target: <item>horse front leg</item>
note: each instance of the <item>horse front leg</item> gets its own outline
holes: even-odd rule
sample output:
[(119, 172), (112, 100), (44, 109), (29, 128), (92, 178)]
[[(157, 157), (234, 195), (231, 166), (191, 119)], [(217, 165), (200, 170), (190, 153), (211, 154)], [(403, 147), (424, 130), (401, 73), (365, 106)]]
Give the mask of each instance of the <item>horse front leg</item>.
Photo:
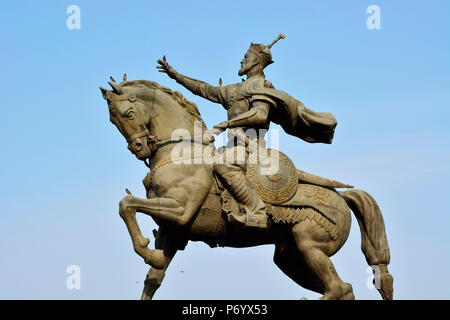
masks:
[(122, 200), (119, 205), (119, 213), (121, 217), (125, 223), (131, 238), (134, 250), (137, 254), (143, 258), (145, 262), (155, 268), (160, 269), (164, 267), (164, 256), (163, 251), (159, 249), (153, 250), (149, 249), (148, 246), (150, 240), (142, 235), (141, 231), (138, 224), (136, 217), (136, 210), (130, 210), (122, 205)]
[(119, 204), (119, 213), (126, 225), (133, 243), (133, 247), (136, 253), (143, 258), (146, 263), (157, 269), (163, 269), (165, 261), (163, 250), (159, 249), (152, 250), (147, 247), (150, 242), (148, 238), (143, 237), (136, 219), (136, 212), (138, 211), (152, 216), (152, 217), (170, 221), (180, 224), (187, 222), (183, 216), (184, 208), (175, 200), (166, 198), (141, 199), (130, 195), (128, 195), (121, 200)]

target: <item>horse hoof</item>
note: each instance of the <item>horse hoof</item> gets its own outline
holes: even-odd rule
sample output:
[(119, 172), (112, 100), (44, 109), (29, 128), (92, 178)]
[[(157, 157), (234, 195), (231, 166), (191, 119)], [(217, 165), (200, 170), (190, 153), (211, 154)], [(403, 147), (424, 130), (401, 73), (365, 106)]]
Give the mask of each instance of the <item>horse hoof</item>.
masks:
[(147, 249), (145, 252), (144, 257), (143, 257), (146, 264), (148, 264), (152, 267), (156, 268), (157, 269), (163, 269), (165, 265), (165, 260), (163, 250), (156, 249), (154, 250)]
[(349, 292), (351, 293), (348, 293), (339, 300), (355, 300), (355, 296), (354, 296), (353, 292)]

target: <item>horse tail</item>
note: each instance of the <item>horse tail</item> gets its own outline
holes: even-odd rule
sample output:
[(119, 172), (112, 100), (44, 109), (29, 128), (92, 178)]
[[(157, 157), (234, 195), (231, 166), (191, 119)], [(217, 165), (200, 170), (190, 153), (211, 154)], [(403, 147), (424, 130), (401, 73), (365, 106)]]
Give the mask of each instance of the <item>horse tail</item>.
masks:
[(387, 266), (390, 261), (390, 252), (385, 231), (385, 226), (382, 214), (375, 200), (366, 192), (361, 190), (351, 189), (340, 193), (343, 197), (353, 212), (358, 222), (361, 233), (361, 248), (365, 256), (367, 263), (373, 268), (375, 285), (384, 300), (393, 300), (393, 277), (388, 271)]

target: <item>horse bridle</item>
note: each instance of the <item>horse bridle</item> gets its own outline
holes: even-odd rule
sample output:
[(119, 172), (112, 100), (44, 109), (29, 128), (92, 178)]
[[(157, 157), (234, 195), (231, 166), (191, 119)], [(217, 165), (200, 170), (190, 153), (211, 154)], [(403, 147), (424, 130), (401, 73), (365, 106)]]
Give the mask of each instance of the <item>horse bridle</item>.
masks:
[[(157, 149), (156, 145), (157, 137), (150, 134), (148, 128), (145, 128), (144, 130), (130, 136), (130, 137), (126, 138), (128, 145), (131, 145), (136, 139), (144, 137), (147, 137), (147, 143), (150, 149), (151, 153), (152, 153)], [(136, 96), (132, 95), (127, 95), (123, 96), (123, 95), (118, 98), (114, 99), (110, 99), (112, 102), (129, 100), (132, 103), (136, 102), (137, 100)], [(150, 109), (151, 109), (154, 103), (155, 95), (155, 91), (154, 91), (152, 96), (152, 100), (150, 105)], [(148, 158), (143, 160), (143, 161), (148, 168), (150, 168), (149, 159), (150, 158)]]
[[(129, 146), (138, 138), (147, 137), (147, 145), (148, 145), (151, 152), (152, 153), (157, 149), (156, 145), (157, 137), (150, 134), (149, 130), (146, 128), (142, 131), (135, 134), (134, 134), (127, 139), (126, 140)], [(143, 161), (148, 168), (150, 168), (149, 159), (150, 158), (147, 158), (143, 160)]]

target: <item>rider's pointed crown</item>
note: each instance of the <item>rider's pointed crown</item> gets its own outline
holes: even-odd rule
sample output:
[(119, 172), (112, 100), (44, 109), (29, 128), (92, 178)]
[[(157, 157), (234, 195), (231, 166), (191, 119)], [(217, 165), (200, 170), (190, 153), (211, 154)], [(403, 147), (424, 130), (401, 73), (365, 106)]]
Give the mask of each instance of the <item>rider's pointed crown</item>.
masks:
[(268, 45), (251, 43), (250, 47), (247, 51), (256, 55), (260, 60), (264, 68), (265, 67), (269, 65), (274, 62), (272, 59), (272, 55), (270, 49), (275, 43), (281, 39), (285, 39), (285, 36), (282, 32), (272, 43)]

